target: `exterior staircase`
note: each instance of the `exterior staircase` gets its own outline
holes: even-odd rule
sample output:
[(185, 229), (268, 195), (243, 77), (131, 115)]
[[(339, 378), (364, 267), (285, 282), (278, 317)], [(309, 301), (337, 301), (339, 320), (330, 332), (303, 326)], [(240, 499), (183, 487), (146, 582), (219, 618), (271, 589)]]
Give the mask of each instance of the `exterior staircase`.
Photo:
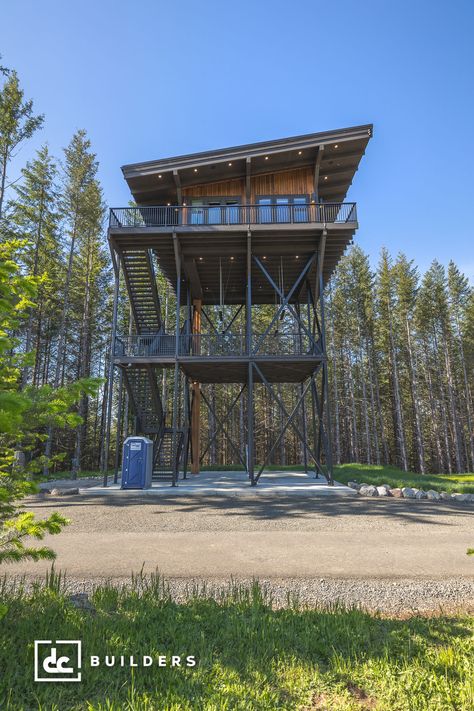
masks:
[(175, 446), (175, 451), (173, 451), (173, 428), (165, 428), (156, 449), (152, 477), (153, 481), (173, 481), (173, 477), (174, 471), (178, 471), (183, 451), (184, 433), (182, 429), (176, 429)]
[(156, 278), (150, 251), (146, 249), (123, 249), (122, 254), (122, 262), (125, 281), (129, 296), (134, 318), (137, 334), (155, 333), (159, 331), (162, 325), (160, 302), (156, 282)]
[(152, 479), (156, 481), (167, 481), (174, 482), (174, 475), (177, 479), (183, 452), (184, 438), (184, 429), (177, 428), (175, 439), (173, 435), (173, 428), (165, 427), (165, 416), (156, 376), (156, 370), (151, 366), (144, 368), (132, 368), (123, 370), (124, 383), (128, 393), (132, 409), (137, 419), (136, 424), (136, 432), (147, 436), (154, 441), (154, 459)]
[(164, 428), (164, 413), (155, 370), (152, 366), (145, 368), (132, 368), (123, 370), (123, 374), (124, 380), (135, 417), (137, 418), (137, 431), (152, 438), (161, 435)]
[[(147, 436), (154, 441), (154, 455), (153, 480), (160, 481), (169, 481), (175, 483), (183, 453), (184, 433), (183, 429), (177, 429), (174, 437), (173, 429), (165, 426), (165, 416), (158, 383), (156, 370), (151, 364), (144, 367), (123, 368), (124, 383), (128, 393), (131, 406), (136, 418), (136, 432)], [(146, 249), (123, 249), (122, 254), (122, 262), (125, 281), (129, 296), (134, 318), (137, 335), (157, 334), (162, 328), (161, 308), (156, 283), (156, 279), (150, 251)], [(172, 342), (174, 353), (174, 338)]]

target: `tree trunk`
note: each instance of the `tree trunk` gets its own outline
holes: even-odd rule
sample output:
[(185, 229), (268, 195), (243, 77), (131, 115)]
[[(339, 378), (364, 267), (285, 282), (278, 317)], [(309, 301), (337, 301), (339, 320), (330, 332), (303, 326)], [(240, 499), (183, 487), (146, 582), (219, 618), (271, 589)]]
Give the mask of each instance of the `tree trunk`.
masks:
[(408, 464), (406, 450), (406, 443), (404, 429), (399, 380), (398, 368), (393, 334), (392, 324), (390, 320), (389, 327), (389, 333), (391, 356), (393, 391), (395, 407), (396, 431), (396, 435), (397, 442), (400, 452), (400, 456), (403, 470), (408, 472)]
[(418, 391), (418, 382), (417, 369), (412, 346), (411, 328), (407, 317), (405, 321), (407, 339), (408, 361), (410, 376), (411, 393), (414, 413), (415, 425), (415, 432), (417, 447), (417, 451), (418, 465), (420, 473), (424, 475), (426, 473), (425, 464), (425, 458), (423, 438), (421, 425), (421, 421)]

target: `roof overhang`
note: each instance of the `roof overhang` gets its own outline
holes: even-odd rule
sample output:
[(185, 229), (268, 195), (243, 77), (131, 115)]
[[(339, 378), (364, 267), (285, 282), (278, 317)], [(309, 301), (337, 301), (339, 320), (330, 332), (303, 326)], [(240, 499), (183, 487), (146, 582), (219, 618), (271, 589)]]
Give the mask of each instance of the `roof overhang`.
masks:
[(137, 204), (163, 204), (180, 202), (181, 189), (207, 183), (247, 178), (251, 176), (310, 166), (314, 174), (314, 187), (318, 198), (327, 201), (343, 201), (350, 186), (373, 130), (373, 125), (366, 125), (310, 134), (179, 156), (123, 166), (122, 171)]

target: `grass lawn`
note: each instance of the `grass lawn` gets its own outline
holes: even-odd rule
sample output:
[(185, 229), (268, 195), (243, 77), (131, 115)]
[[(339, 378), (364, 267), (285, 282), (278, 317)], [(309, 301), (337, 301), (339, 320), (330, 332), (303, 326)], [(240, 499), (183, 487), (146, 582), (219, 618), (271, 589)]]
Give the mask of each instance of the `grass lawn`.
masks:
[(352, 480), (358, 482), (376, 485), (387, 484), (391, 487), (412, 487), (427, 490), (467, 493), (474, 493), (474, 474), (470, 473), (449, 475), (445, 474), (435, 474), (421, 475), (410, 472), (406, 472), (394, 467), (360, 464), (346, 464), (335, 467), (334, 477), (341, 483), (346, 483)]
[[(217, 602), (197, 593), (181, 604), (172, 601), (159, 577), (136, 578), (131, 588), (98, 587), (91, 596), (93, 611), (74, 608), (54, 576), (49, 583), (38, 587), (32, 592), (0, 590), (0, 708), (5, 710), (104, 711), (158, 711), (293, 710), (383, 709), (389, 711), (462, 711), (474, 708), (474, 619), (466, 617), (413, 617), (405, 621), (374, 616), (355, 609), (314, 610), (300, 608), (295, 600), (285, 609), (274, 610), (257, 584), (250, 590), (232, 588)], [(82, 683), (33, 683), (33, 641), (37, 639), (81, 639), (83, 644)], [(196, 668), (140, 667), (131, 671), (129, 667), (90, 668), (88, 656), (109, 655), (196, 655)]]

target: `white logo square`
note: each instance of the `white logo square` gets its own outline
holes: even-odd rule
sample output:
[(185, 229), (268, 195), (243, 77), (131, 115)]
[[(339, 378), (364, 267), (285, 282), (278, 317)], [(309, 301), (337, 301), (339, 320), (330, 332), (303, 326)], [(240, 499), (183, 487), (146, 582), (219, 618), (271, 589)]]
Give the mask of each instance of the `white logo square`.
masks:
[(81, 640), (76, 640), (34, 640), (34, 682), (81, 682)]

